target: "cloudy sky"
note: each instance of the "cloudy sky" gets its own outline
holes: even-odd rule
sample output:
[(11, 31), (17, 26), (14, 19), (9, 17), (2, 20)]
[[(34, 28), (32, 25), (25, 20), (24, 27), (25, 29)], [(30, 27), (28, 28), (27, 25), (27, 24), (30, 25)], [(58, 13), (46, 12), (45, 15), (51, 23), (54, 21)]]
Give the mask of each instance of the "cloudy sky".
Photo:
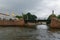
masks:
[(54, 10), (56, 15), (60, 14), (60, 0), (0, 0), (0, 12), (3, 13), (7, 13), (12, 14), (13, 11), (16, 15), (21, 15), (23, 11), (23, 13), (32, 12), (30, 13), (34, 14), (39, 17), (43, 17), (44, 18), (49, 16), (52, 12), (50, 11)]

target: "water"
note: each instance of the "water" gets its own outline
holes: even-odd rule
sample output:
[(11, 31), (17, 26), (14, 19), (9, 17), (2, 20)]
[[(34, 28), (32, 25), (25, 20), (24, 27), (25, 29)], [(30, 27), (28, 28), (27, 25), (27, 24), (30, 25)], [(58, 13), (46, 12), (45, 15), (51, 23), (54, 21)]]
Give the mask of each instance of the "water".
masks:
[(37, 25), (37, 29), (28, 28), (18, 27), (0, 27), (0, 40), (60, 40), (60, 30), (58, 29), (54, 29), (48, 30), (48, 26), (44, 25)]

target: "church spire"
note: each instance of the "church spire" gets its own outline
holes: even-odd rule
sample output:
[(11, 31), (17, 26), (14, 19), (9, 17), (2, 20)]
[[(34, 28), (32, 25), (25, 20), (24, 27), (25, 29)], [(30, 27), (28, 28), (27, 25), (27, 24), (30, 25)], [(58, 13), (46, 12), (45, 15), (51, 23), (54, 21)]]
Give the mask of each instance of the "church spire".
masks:
[(54, 10), (52, 10), (52, 14), (54, 14)]

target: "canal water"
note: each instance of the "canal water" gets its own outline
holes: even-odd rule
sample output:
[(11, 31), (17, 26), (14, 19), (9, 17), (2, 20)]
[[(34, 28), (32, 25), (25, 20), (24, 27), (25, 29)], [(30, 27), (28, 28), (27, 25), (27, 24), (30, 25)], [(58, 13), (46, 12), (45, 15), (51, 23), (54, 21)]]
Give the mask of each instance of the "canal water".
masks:
[(36, 29), (32, 28), (28, 28), (20, 27), (0, 27), (0, 40), (60, 40), (60, 30), (58, 29), (48, 29), (48, 26), (46, 25), (38, 25), (37, 24)]

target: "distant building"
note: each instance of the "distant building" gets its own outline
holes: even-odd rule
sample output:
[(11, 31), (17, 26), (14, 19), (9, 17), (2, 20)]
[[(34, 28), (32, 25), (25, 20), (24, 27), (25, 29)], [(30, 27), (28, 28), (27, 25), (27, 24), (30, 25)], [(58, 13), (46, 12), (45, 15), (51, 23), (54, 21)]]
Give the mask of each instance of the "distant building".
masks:
[(50, 21), (51, 19), (50, 26), (52, 28), (60, 28), (59, 25), (60, 27), (60, 19), (58, 19), (54, 13), (54, 10), (53, 10), (51, 15), (50, 16)]
[(56, 18), (56, 15), (54, 14), (54, 10), (52, 10), (52, 14), (47, 18), (50, 20), (53, 18)]

